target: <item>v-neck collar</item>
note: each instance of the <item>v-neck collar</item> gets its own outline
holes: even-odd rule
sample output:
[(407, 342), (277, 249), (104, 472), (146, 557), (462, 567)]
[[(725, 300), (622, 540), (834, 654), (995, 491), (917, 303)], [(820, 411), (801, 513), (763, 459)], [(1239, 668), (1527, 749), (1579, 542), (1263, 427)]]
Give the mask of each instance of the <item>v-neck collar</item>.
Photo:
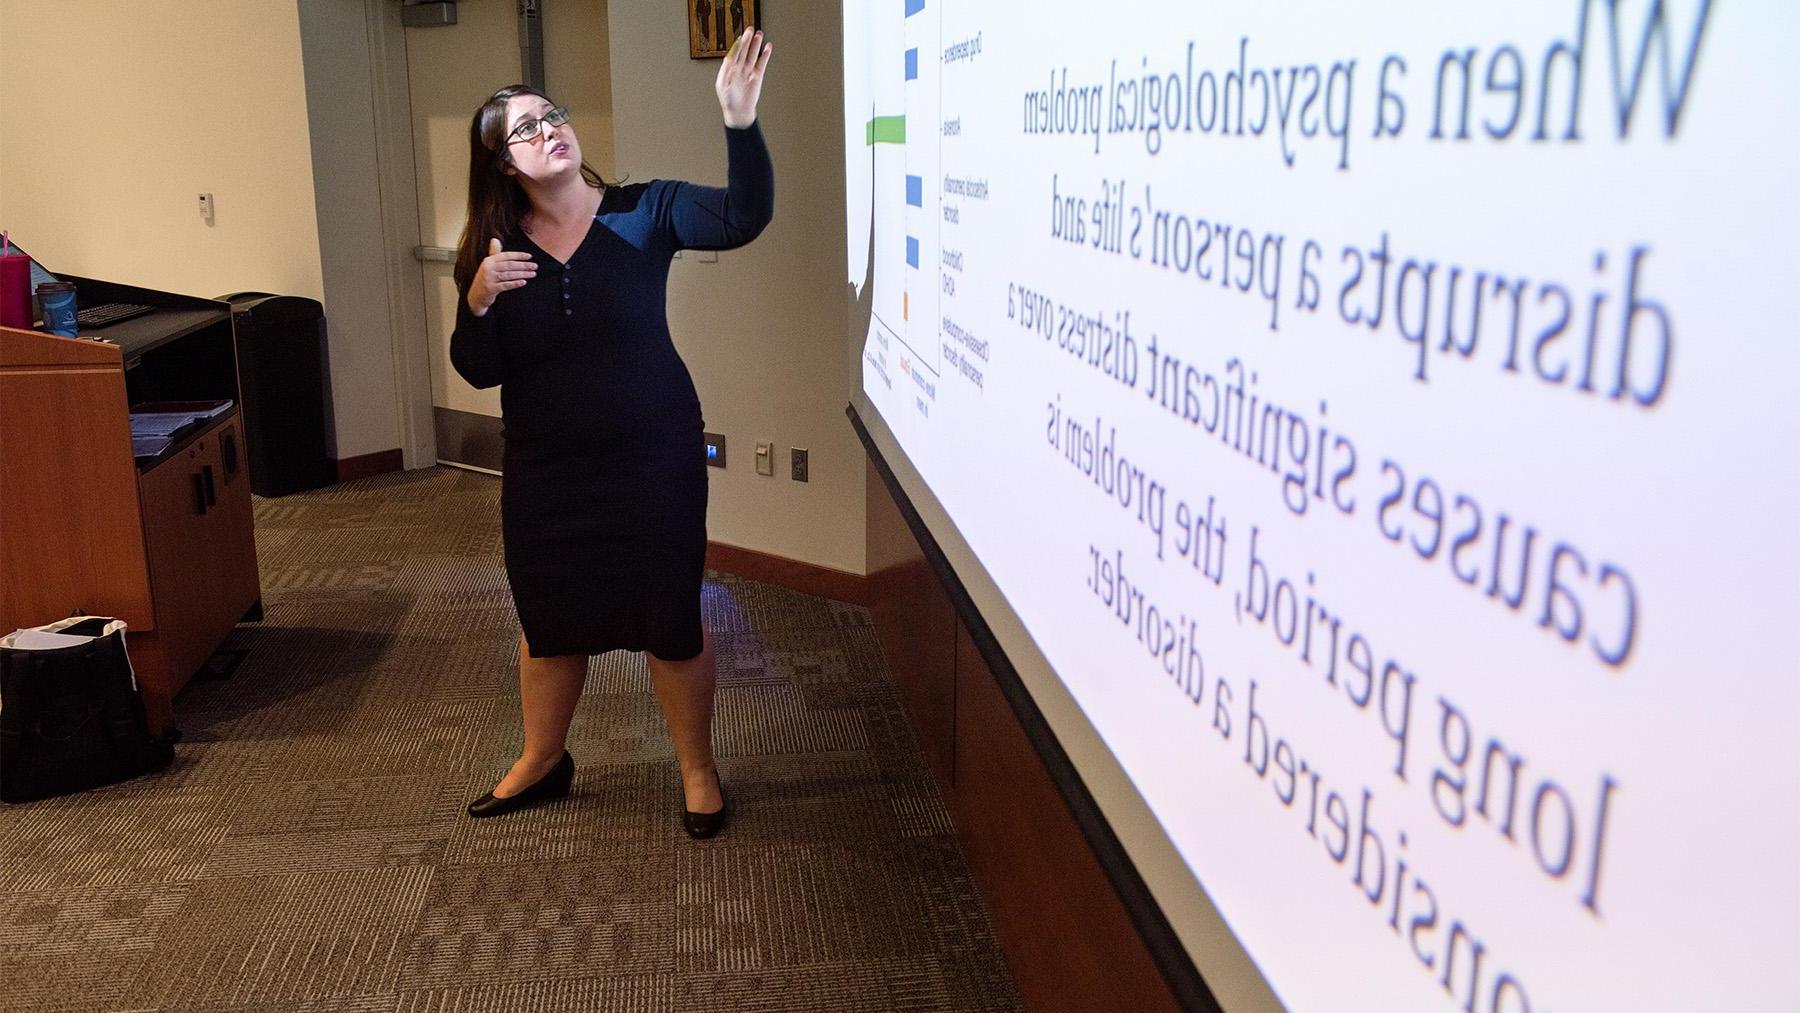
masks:
[(562, 268), (566, 269), (572, 264), (575, 258), (588, 243), (591, 238), (598, 223), (598, 214), (589, 223), (586, 231), (576, 246), (571, 252), (567, 260), (562, 260), (556, 257), (543, 247), (522, 228), (520, 230), (522, 237), (536, 250), (553, 263)]
[(602, 189), (602, 199), (593, 216), (589, 219), (587, 228), (576, 246), (571, 252), (568, 260), (560, 260), (543, 248), (521, 225), (519, 231), (522, 237), (539, 252), (560, 267), (566, 269), (572, 264), (575, 257), (588, 243), (592, 237), (602, 215), (606, 213), (606, 203), (615, 187), (608, 186)]

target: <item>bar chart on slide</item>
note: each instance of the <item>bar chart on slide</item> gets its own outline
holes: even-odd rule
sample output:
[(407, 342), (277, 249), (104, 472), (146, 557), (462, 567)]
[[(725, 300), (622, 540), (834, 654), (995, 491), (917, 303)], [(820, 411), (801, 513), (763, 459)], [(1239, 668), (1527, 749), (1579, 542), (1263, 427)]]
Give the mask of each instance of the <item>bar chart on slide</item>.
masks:
[(846, 44), (865, 47), (871, 69), (864, 94), (847, 97), (846, 110), (861, 110), (860, 122), (846, 121), (847, 177), (852, 224), (849, 235), (850, 283), (869, 310), (870, 326), (863, 357), (865, 381), (892, 394), (894, 413), (928, 421), (943, 394), (947, 375), (958, 376), (962, 358), (957, 345), (943, 340), (956, 292), (960, 258), (945, 259), (945, 232), (953, 232), (960, 213), (943, 200), (945, 141), (956, 136), (943, 118), (943, 13), (941, 0), (886, 0), (846, 11)]

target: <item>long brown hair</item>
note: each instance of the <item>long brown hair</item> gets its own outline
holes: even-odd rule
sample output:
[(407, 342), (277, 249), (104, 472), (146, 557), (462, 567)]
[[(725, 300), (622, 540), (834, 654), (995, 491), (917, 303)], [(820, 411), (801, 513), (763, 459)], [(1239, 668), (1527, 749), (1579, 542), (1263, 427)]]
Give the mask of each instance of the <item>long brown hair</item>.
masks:
[[(511, 161), (507, 151), (506, 107), (509, 99), (521, 95), (534, 95), (548, 102), (552, 101), (528, 85), (516, 84), (498, 90), (479, 107), (471, 120), (469, 183), (466, 223), (458, 245), (453, 274), (459, 293), (466, 294), (480, 263), (487, 257), (490, 240), (518, 234), (521, 221), (532, 205), (517, 178), (504, 172)], [(583, 160), (580, 172), (587, 184), (598, 189), (607, 185), (596, 171)]]

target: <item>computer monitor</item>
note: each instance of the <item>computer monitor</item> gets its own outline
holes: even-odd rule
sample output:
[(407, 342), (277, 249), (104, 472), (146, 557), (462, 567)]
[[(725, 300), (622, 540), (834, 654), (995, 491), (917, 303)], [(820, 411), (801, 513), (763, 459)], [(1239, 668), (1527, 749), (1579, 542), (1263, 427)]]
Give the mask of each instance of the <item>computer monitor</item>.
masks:
[(10, 244), (10, 253), (26, 255), (31, 262), (30, 270), (32, 291), (35, 293), (37, 286), (42, 283), (55, 282), (62, 280), (42, 266), (39, 262), (15, 242)]

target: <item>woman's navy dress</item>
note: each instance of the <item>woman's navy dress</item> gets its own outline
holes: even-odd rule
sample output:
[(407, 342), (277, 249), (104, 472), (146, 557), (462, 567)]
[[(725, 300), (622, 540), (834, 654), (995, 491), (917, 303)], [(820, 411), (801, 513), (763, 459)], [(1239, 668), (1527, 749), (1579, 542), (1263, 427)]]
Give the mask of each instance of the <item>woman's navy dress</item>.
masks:
[(461, 298), (450, 350), (454, 368), (477, 389), (500, 385), (505, 443), (501, 503), (505, 566), (530, 656), (595, 654), (617, 649), (645, 650), (664, 660), (689, 659), (702, 651), (700, 596), (706, 547), (707, 480), (701, 408), (691, 377), (672, 343), (666, 316), (666, 286), (672, 255), (683, 248), (728, 249), (751, 242), (771, 219), (773, 200), (772, 166), (758, 126), (726, 130), (729, 161), (727, 189), (663, 180), (607, 188), (590, 231), (565, 265), (521, 235), (501, 237), (504, 248), (532, 253), (539, 272), (523, 287), (501, 293), (485, 316), (475, 317)]

